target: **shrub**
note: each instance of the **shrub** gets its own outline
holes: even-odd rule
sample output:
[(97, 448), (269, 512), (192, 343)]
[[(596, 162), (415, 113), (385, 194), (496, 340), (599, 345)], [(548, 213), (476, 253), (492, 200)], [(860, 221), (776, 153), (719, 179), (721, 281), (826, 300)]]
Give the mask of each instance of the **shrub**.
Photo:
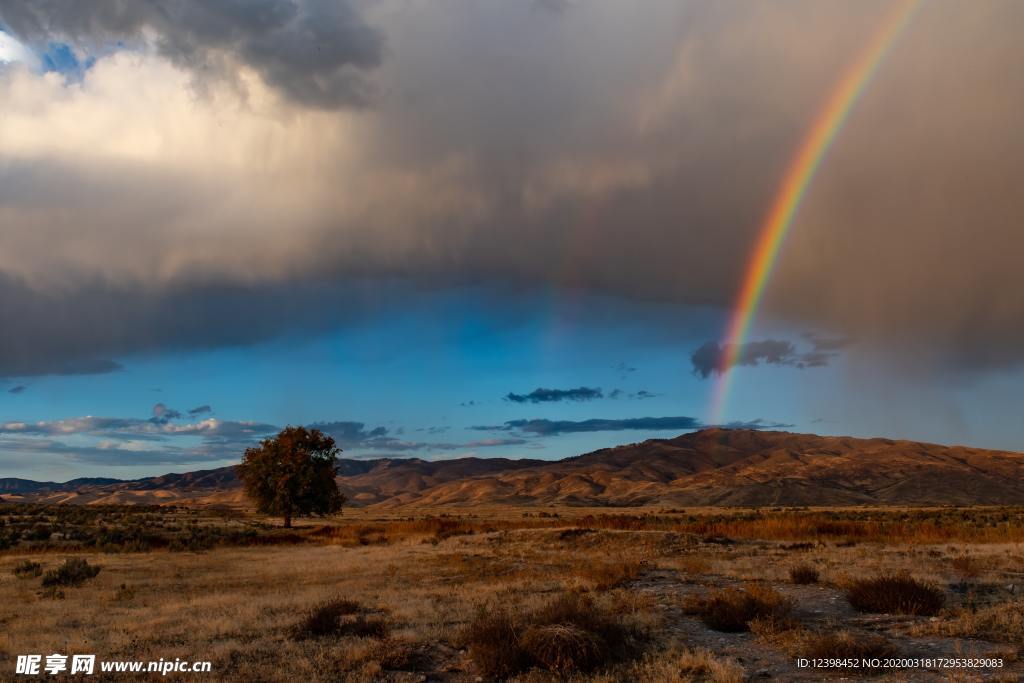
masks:
[(488, 610), (481, 605), (461, 636), (468, 648), (469, 655), (482, 675), (487, 678), (506, 678), (526, 669), (530, 663), (526, 655), (520, 646), (517, 621), (510, 611), (502, 609)]
[(782, 545), (781, 548), (788, 551), (799, 551), (810, 550), (814, 548), (815, 544), (811, 542), (796, 542), (790, 544)]
[(736, 632), (747, 631), (752, 620), (759, 618), (784, 619), (792, 609), (792, 602), (773, 589), (756, 585), (740, 589), (730, 588), (714, 592), (710, 596), (689, 601), (687, 605), (688, 611), (699, 616), (705, 625), (715, 630), (725, 632)]
[(695, 650), (689, 650), (683, 653), (678, 662), (679, 674), (683, 675), (686, 680), (706, 680), (715, 683), (742, 683), (744, 679), (744, 668), (733, 659), (720, 659), (710, 650), (702, 648)]
[(521, 640), (521, 646), (529, 655), (531, 659), (545, 669), (567, 675), (577, 671), (584, 671), (592, 669), (601, 662), (604, 657), (607, 646), (597, 635), (576, 625), (570, 624), (548, 624), (531, 626), (526, 629)]
[(41, 598), (59, 600), (65, 599), (65, 594), (63, 590), (59, 590), (56, 586), (51, 586), (46, 588), (45, 588), (38, 592), (38, 596)]
[(818, 582), (820, 577), (819, 571), (813, 566), (805, 564), (790, 567), (789, 574), (792, 583), (800, 585), (813, 584)]
[(529, 624), (571, 624), (597, 635), (604, 644), (606, 659), (619, 659), (629, 655), (638, 637), (635, 631), (626, 627), (617, 616), (598, 607), (591, 596), (568, 592), (561, 595), (543, 607), (527, 616)]
[(63, 564), (46, 572), (42, 579), (42, 586), (46, 587), (59, 586), (79, 586), (87, 580), (94, 578), (100, 572), (101, 567), (89, 564), (85, 559), (77, 558), (67, 558)]
[(387, 620), (381, 616), (369, 616), (365, 614), (366, 610), (357, 602), (345, 599), (334, 599), (325, 602), (311, 609), (300, 622), (292, 628), (292, 637), (299, 640), (329, 636), (349, 636), (383, 638), (387, 636), (390, 629)]
[(799, 645), (797, 655), (809, 659), (858, 659), (862, 661), (872, 659), (883, 659), (898, 655), (898, 649), (884, 637), (872, 634), (859, 633), (855, 634), (847, 631), (808, 634)]
[(390, 625), (387, 619), (382, 616), (370, 616), (361, 614), (356, 616), (352, 620), (344, 621), (341, 625), (341, 635), (348, 635), (367, 638), (386, 638), (390, 632)]
[(23, 536), (25, 540), (34, 541), (46, 541), (50, 539), (54, 530), (50, 525), (44, 524), (37, 524), (25, 533)]
[(487, 678), (505, 678), (535, 667), (565, 676), (594, 669), (609, 662), (633, 655), (640, 635), (620, 621), (617, 616), (597, 606), (590, 596), (566, 592), (538, 610), (520, 615), (503, 609), (488, 610), (481, 607), (463, 633), (463, 639), (479, 672)]
[(1024, 599), (1005, 601), (978, 609), (959, 609), (947, 619), (927, 623), (923, 628), (925, 633), (956, 638), (976, 638), (998, 642), (1017, 643), (1024, 643)]
[(13, 571), (14, 576), (21, 578), (32, 578), (40, 576), (42, 572), (42, 567), (40, 563), (27, 560), (23, 560), (14, 566)]
[(854, 580), (847, 589), (847, 599), (854, 608), (863, 612), (930, 616), (935, 614), (944, 606), (945, 596), (940, 588), (932, 584), (920, 581), (904, 573)]
[(343, 616), (358, 613), (362, 609), (360, 605), (354, 601), (343, 599), (333, 599), (325, 602), (311, 609), (305, 616), (293, 629), (293, 636), (298, 639), (322, 637), (328, 635), (336, 635), (341, 632)]

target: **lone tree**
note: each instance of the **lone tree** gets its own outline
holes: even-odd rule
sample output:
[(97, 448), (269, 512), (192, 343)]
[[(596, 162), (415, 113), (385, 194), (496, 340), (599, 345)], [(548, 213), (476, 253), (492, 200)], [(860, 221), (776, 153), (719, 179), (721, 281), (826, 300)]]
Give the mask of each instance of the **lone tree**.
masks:
[(257, 447), (247, 449), (242, 463), (236, 466), (236, 472), (243, 482), (247, 496), (254, 500), (260, 512), (283, 517), (286, 529), (292, 527), (292, 517), (313, 514), (324, 515), (338, 511), (345, 501), (335, 481), (337, 454), (341, 452), (333, 438), (316, 429), (288, 426), (274, 438), (266, 439)]

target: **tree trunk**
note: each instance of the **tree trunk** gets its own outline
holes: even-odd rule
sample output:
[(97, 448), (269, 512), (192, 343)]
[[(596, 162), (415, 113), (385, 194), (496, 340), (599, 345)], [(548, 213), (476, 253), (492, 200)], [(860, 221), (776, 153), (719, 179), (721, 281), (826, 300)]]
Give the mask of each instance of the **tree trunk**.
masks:
[(292, 528), (292, 516), (290, 512), (286, 512), (284, 515), (284, 528)]

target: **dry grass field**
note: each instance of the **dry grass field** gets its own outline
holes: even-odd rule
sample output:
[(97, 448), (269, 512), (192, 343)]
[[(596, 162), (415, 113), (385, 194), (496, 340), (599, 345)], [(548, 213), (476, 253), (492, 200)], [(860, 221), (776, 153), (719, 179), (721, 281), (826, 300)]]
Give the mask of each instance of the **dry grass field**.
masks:
[[(1024, 665), (1024, 508), (683, 510), (554, 508), (395, 511), (349, 510), (330, 520), (304, 520), (291, 532), (242, 513), (163, 508), (0, 505), (0, 677), (13, 679), (17, 654), (94, 653), (107, 660), (210, 660), (211, 674), (170, 674), (171, 678), (212, 681), (393, 681), (560, 680), (597, 681), (894, 680), (917, 681), (1022, 680)], [(1003, 668), (976, 669), (925, 667), (850, 671), (798, 668), (796, 658), (1001, 658)], [(64, 568), (67, 558), (89, 563)]]

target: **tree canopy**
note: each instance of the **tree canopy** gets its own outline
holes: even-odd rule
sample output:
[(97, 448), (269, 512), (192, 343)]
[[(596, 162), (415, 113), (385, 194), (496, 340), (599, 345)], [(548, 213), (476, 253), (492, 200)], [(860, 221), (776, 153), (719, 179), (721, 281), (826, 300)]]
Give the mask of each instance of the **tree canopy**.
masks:
[(255, 502), (260, 512), (283, 517), (285, 527), (291, 527), (292, 517), (314, 514), (325, 515), (338, 511), (345, 501), (335, 481), (337, 455), (342, 450), (336, 447), (334, 439), (318, 430), (288, 426), (273, 438), (266, 439), (258, 446), (246, 450), (242, 463), (236, 466), (236, 471), (243, 483), (246, 495)]

